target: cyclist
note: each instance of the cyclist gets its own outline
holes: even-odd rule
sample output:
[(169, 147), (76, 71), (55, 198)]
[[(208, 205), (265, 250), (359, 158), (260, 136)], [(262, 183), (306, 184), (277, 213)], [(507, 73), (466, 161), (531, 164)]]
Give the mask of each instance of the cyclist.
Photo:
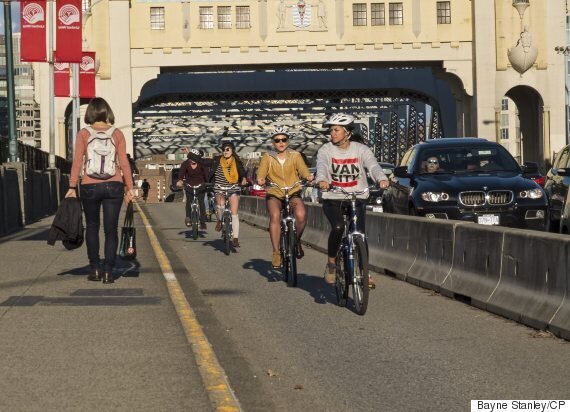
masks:
[[(324, 276), (327, 283), (334, 284), (336, 271), (335, 260), (337, 252), (340, 246), (344, 229), (343, 211), (350, 205), (343, 194), (327, 192), (331, 184), (342, 188), (347, 191), (357, 191), (364, 190), (368, 185), (365, 169), (367, 169), (371, 177), (383, 188), (388, 187), (388, 180), (370, 148), (364, 144), (351, 141), (355, 118), (351, 115), (342, 113), (335, 113), (322, 125), (329, 128), (330, 141), (322, 146), (317, 153), (317, 168), (315, 180), (322, 191), (323, 205), (323, 211), (332, 226), (328, 241), (328, 258)], [(365, 234), (365, 205), (368, 194), (360, 196), (357, 202), (358, 230)], [(369, 287), (374, 288), (375, 282), (370, 278)]]
[[(280, 186), (290, 186), (301, 178), (312, 181), (313, 177), (300, 153), (287, 148), (290, 135), (286, 126), (276, 126), (271, 135), (274, 150), (266, 153), (262, 156), (257, 172), (257, 183), (261, 186), (265, 185), (266, 178)], [(266, 201), (266, 206), (270, 217), (269, 228), (271, 242), (273, 247), (272, 264), (273, 268), (279, 268), (281, 264), (281, 256), (279, 250), (280, 226), (281, 211), (284, 206), (285, 193), (277, 187), (272, 187), (267, 190)], [(301, 258), (305, 255), (300, 242), (301, 236), (306, 224), (304, 203), (301, 197), (301, 188), (297, 187), (290, 192), (290, 203), (295, 217), (297, 236), (297, 258)]]
[[(227, 186), (237, 184), (245, 185), (247, 182), (245, 169), (242, 162), (236, 153), (235, 147), (232, 142), (226, 141), (222, 143), (222, 154), (213, 159), (210, 171), (210, 182), (221, 185)], [(238, 210), (240, 194), (240, 189), (237, 189), (230, 194), (229, 204), (232, 216), (233, 246), (235, 248), (240, 247), (239, 240), (239, 221)], [(221, 221), (225, 205), (224, 200), (223, 192), (214, 188), (216, 203), (216, 212), (218, 221), (214, 230), (220, 231), (222, 226)]]
[[(178, 187), (182, 187), (185, 180), (187, 186), (185, 187), (186, 195), (186, 212), (185, 223), (187, 227), (191, 227), (191, 205), (194, 199), (194, 195), (193, 191), (189, 186), (196, 186), (209, 182), (209, 171), (207, 167), (202, 164), (202, 159), (204, 155), (203, 151), (199, 149), (188, 149), (187, 159), (181, 164), (176, 185)], [(200, 229), (203, 230), (207, 229), (206, 222), (206, 212), (203, 206), (200, 209)], [(198, 201), (200, 205), (204, 205), (205, 192), (206, 188), (202, 187), (197, 190)]]

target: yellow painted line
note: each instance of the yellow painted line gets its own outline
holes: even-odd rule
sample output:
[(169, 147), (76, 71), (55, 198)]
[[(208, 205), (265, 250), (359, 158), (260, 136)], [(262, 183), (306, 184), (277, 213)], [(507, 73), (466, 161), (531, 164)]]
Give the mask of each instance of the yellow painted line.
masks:
[(159, 242), (146, 216), (138, 204), (134, 203), (143, 221), (153, 249), (160, 266), (168, 288), (169, 293), (195, 357), (207, 393), (214, 410), (226, 412), (241, 411), (241, 407), (230, 386), (224, 371), (220, 365), (215, 354), (202, 329), (173, 271), (169, 260)]

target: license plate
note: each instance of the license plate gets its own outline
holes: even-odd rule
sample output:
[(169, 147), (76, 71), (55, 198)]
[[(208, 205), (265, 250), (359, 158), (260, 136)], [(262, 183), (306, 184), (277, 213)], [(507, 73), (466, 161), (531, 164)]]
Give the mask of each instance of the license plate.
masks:
[(372, 208), (372, 211), (375, 212), (383, 212), (383, 207), (381, 206), (376, 206)]
[(477, 216), (477, 222), (478, 224), (487, 225), (499, 225), (499, 215), (479, 215), (481, 216)]

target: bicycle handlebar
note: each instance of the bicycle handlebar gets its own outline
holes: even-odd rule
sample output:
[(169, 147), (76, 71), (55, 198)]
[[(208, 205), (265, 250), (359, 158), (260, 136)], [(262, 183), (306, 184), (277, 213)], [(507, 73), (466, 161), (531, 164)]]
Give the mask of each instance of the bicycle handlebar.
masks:
[(210, 183), (202, 183), (198, 185), (194, 186), (187, 183), (185, 183), (187, 188), (196, 189), (198, 189), (202, 187), (210, 187), (213, 185)]
[(266, 186), (272, 186), (280, 189), (284, 191), (288, 191), (298, 186), (302, 187), (304, 182), (302, 181), (304, 180), (300, 180), (298, 181), (297, 181), (290, 186), (281, 186), (276, 183), (270, 181), (266, 182)]
[(219, 189), (223, 191), (228, 191), (234, 189), (241, 189), (240, 185), (236, 184), (231, 185), (227, 186), (222, 185), (218, 184), (215, 184), (214, 187), (215, 189)]
[(350, 192), (346, 191), (343, 187), (331, 185), (329, 189), (330, 192), (343, 194), (348, 197), (356, 197), (356, 196), (368, 193), (370, 190), (375, 188), (375, 186), (370, 186), (360, 191), (354, 191)]

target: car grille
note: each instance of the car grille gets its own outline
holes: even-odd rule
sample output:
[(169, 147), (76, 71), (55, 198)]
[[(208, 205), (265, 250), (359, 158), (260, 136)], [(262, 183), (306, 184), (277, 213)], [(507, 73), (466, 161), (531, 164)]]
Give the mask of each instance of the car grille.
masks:
[(506, 205), (511, 203), (513, 199), (513, 192), (509, 191), (504, 191), (491, 191), (487, 193), (481, 191), (477, 191), (461, 192), (459, 196), (461, 203), (466, 206), (482, 206), (486, 204), (493, 205)]

